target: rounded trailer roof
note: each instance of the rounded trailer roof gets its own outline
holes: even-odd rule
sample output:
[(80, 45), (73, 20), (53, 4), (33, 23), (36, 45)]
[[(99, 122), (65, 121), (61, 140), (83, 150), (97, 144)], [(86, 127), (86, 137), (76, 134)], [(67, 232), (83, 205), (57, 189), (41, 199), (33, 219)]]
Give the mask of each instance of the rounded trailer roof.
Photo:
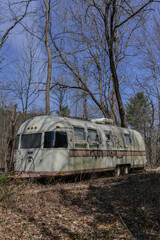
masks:
[(46, 131), (52, 131), (57, 128), (68, 128), (73, 129), (73, 126), (84, 127), (92, 127), (97, 128), (97, 124), (93, 122), (85, 120), (78, 119), (72, 118), (61, 117), (56, 115), (48, 115), (46, 116), (38, 116), (30, 119), (24, 122), (21, 126), (18, 131), (18, 134), (23, 133), (35, 132)]
[(17, 134), (26, 133), (40, 132), (47, 131), (52, 131), (59, 128), (68, 128), (73, 129), (73, 126), (90, 128), (106, 130), (113, 130), (115, 133), (116, 131), (123, 132), (127, 132), (125, 133), (131, 132), (137, 135), (141, 136), (138, 132), (132, 129), (127, 128), (123, 128), (115, 126), (113, 126), (109, 124), (102, 124), (87, 120), (83, 120), (74, 118), (70, 118), (62, 117), (55, 115), (48, 115), (46, 116), (38, 116), (30, 119), (24, 122), (19, 129)]

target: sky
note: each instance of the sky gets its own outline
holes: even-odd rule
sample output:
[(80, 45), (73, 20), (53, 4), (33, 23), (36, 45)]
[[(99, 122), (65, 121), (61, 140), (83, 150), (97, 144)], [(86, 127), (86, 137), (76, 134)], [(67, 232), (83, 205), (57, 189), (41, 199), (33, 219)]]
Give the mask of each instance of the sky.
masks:
[[(6, 59), (1, 63), (0, 76), (0, 80), (1, 90), (5, 85), (7, 89), (7, 87), (9, 82), (16, 82), (18, 76), (16, 68), (15, 63), (17, 59), (21, 62), (22, 56), (21, 54), (25, 51), (25, 46), (27, 42), (27, 35), (21, 25), (17, 25), (15, 29), (13, 29), (4, 45), (4, 46), (1, 50), (1, 55)], [(135, 57), (124, 59), (122, 71), (119, 69), (121, 77), (125, 76), (122, 81), (121, 87), (121, 91), (123, 95), (123, 100), (125, 104), (128, 98), (134, 95), (139, 89), (134, 85), (137, 77), (142, 78), (144, 73), (148, 70), (143, 70), (140, 66), (142, 59), (138, 56), (133, 56)], [(34, 81), (41, 81), (44, 83), (46, 78), (46, 69), (44, 66), (47, 60), (47, 56), (46, 51), (43, 44), (39, 44), (38, 49), (36, 54), (37, 54), (39, 61), (43, 63), (41, 66), (41, 71), (37, 68), (35, 71)], [(1, 6), (3, 6), (0, 11), (1, 15), (0, 20), (4, 22), (1, 25), (0, 33), (4, 32), (3, 30), (7, 29), (7, 28), (12, 22), (8, 23), (8, 19), (11, 17), (9, 12), (7, 9), (7, 2), (0, 0)], [(44, 84), (42, 85), (43, 91), (39, 91), (39, 96), (34, 103), (30, 108), (30, 110), (33, 108), (40, 108), (45, 109), (45, 103)], [(22, 111), (22, 107), (18, 98), (16, 98), (14, 94), (9, 91), (5, 90), (2, 95), (1, 99), (6, 96), (6, 105), (10, 103), (19, 103), (18, 108)], [(148, 29), (152, 29), (153, 22), (151, 16), (147, 23), (148, 25)], [(30, 7), (29, 11), (34, 9), (38, 6), (35, 0)], [(29, 18), (25, 18), (25, 23), (29, 24), (33, 21)], [(51, 103), (53, 112), (57, 111), (55, 107), (53, 107), (54, 103)], [(56, 71), (55, 70), (52, 75), (57, 78)], [(155, 13), (156, 9), (153, 9), (153, 16)], [(123, 75), (124, 67), (125, 65), (125, 72)], [(140, 36), (140, 32), (137, 31), (137, 35), (138, 33)], [(24, 9), (22, 6), (21, 11)], [(38, 46), (38, 40), (37, 43)]]
[[(13, 85), (9, 86), (11, 82), (17, 81), (17, 76), (18, 78), (17, 72), (16, 65), (22, 63), (22, 57), (25, 58), (24, 53), (27, 49), (27, 42), (30, 38), (29, 34), (26, 33), (23, 28), (19, 23), (10, 33), (6, 41), (1, 50), (1, 56), (3, 56), (4, 60), (1, 64), (0, 77), (0, 79), (1, 89), (5, 88), (5, 89), (2, 94), (3, 96), (7, 95), (6, 104), (12, 103), (10, 104), (19, 103), (18, 106), (19, 110), (22, 110), (22, 107), (20, 103), (21, 102), (15, 94), (10, 91), (7, 91), (8, 88), (12, 88)], [(5, 19), (1, 25), (1, 30), (0, 28), (1, 37), (5, 30), (12, 25), (13, 21), (9, 22), (9, 24), (7, 20), (11, 18), (11, 15), (8, 8), (6, 3), (3, 2), (5, 1), (0, 1), (0, 2), (5, 10), (3, 14), (3, 15)], [(40, 62), (47, 58), (44, 51), (39, 43), (39, 40), (35, 39), (35, 42), (37, 50), (35, 55), (34, 57)], [(40, 106), (44, 109), (44, 94), (40, 94), (40, 95), (36, 100), (33, 105), (33, 108)], [(28, 8), (28, 12), (33, 11), (37, 5), (36, 1), (32, 2), (29, 9)], [(27, 24), (32, 24), (32, 20), (30, 17), (27, 17), (21, 22)], [(38, 69), (34, 69), (35, 73), (35, 75), (38, 75)], [(34, 76), (34, 81), (39, 81), (39, 78)], [(21, 12), (24, 11), (24, 7), (20, 7)], [(12, 3), (17, 1), (11, 1)], [(13, 7), (14, 11), (15, 11), (14, 5)], [(19, 62), (16, 64), (17, 60)]]

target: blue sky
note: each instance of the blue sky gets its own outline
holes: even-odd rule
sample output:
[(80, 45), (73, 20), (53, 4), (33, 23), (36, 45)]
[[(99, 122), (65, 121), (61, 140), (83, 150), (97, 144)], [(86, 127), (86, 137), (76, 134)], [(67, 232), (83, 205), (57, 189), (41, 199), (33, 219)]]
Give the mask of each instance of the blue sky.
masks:
[[(15, 60), (18, 59), (20, 60), (21, 58), (20, 52), (23, 52), (27, 39), (26, 34), (22, 27), (19, 24), (11, 33), (4, 46), (1, 51), (1, 55), (6, 58), (1, 65), (0, 78), (0, 82), (4, 85), (10, 82), (11, 80), (14, 81), (15, 77)], [(123, 68), (119, 70), (119, 74), (120, 78), (124, 76), (124, 78), (122, 82), (121, 91), (123, 95), (123, 102), (125, 103), (127, 99), (135, 94), (135, 92), (139, 91), (135, 84), (135, 80), (138, 76), (139, 79), (143, 78), (144, 73), (146, 74), (147, 70), (142, 69), (139, 67), (142, 61), (142, 60), (138, 55), (133, 57), (125, 58), (123, 64)], [(46, 62), (47, 58), (46, 51), (43, 44), (41, 43), (38, 48), (38, 57), (40, 62), (42, 61)], [(45, 108), (45, 96), (43, 90), (40, 95), (34, 103), (32, 107), (38, 107)], [(10, 17), (9, 11), (3, 11), (3, 15), (6, 20), (1, 26), (3, 30), (7, 28), (10, 23), (7, 22), (8, 17)], [(10, 94), (10, 98), (7, 97), (7, 101), (6, 104), (15, 102), (19, 102), (19, 108), (21, 111), (21, 105), (19, 100), (14, 97), (13, 99), (13, 94)], [(151, 16), (147, 21), (148, 29), (152, 29), (153, 21)], [(57, 77), (60, 73), (58, 69), (54, 69), (53, 73), (53, 77)], [(46, 75), (46, 68), (43, 68), (43, 80), (45, 83)], [(34, 1), (31, 6), (30, 10), (35, 8), (37, 6), (37, 2)], [(29, 18), (24, 20), (27, 24), (31, 24), (31, 19)], [(141, 33), (139, 29), (134, 35), (139, 34), (139, 37)], [(1, 0), (0, 3), (3, 5), (7, 5)], [(130, 48), (130, 54), (133, 50), (134, 52), (133, 48)], [(38, 74), (38, 70), (36, 70), (34, 75)], [(4, 91), (4, 95), (8, 94), (8, 92)], [(152, 15), (156, 15), (154, 10)], [(52, 104), (52, 109), (54, 112), (54, 108)], [(37, 80), (39, 80), (39, 76), (37, 76)], [(54, 67), (57, 65), (53, 65)], [(5, 7), (2, 8), (5, 9)]]

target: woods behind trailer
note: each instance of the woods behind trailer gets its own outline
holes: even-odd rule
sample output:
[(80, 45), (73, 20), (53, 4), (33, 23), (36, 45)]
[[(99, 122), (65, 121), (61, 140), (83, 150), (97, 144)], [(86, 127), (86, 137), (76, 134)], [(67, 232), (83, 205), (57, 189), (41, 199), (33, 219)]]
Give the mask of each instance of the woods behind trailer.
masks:
[(38, 176), (66, 174), (89, 172), (116, 170), (118, 175), (120, 175), (122, 171), (127, 175), (130, 168), (143, 168), (146, 163), (146, 158), (145, 145), (142, 136), (136, 131), (129, 129), (121, 128), (110, 125), (112, 120), (102, 119), (97, 119), (89, 121), (62, 117), (52, 115), (50, 116), (41, 116), (33, 118), (23, 123), (19, 129), (18, 132), (15, 143), (15, 172), (23, 172), (25, 176)]

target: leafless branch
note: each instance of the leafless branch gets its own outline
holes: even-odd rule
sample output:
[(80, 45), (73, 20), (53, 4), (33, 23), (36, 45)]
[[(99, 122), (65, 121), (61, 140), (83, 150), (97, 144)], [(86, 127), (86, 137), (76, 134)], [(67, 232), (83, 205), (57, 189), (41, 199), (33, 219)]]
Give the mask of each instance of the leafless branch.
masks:
[[(140, 8), (127, 18), (119, 24), (118, 24), (114, 27), (114, 31), (117, 27), (118, 28), (123, 25), (123, 24), (127, 22), (136, 15), (140, 12), (151, 3), (156, 1), (153, 0), (150, 0)], [(157, 2), (159, 2), (158, 0)]]
[(7, 30), (3, 36), (2, 37), (0, 43), (0, 50), (3, 44), (6, 40), (8, 35), (13, 28), (19, 23), (20, 23), (25, 16), (26, 16), (29, 4), (32, 0), (28, 0), (27, 3), (27, 5), (26, 5), (24, 14), (18, 19), (17, 18), (13, 25), (9, 28)]

